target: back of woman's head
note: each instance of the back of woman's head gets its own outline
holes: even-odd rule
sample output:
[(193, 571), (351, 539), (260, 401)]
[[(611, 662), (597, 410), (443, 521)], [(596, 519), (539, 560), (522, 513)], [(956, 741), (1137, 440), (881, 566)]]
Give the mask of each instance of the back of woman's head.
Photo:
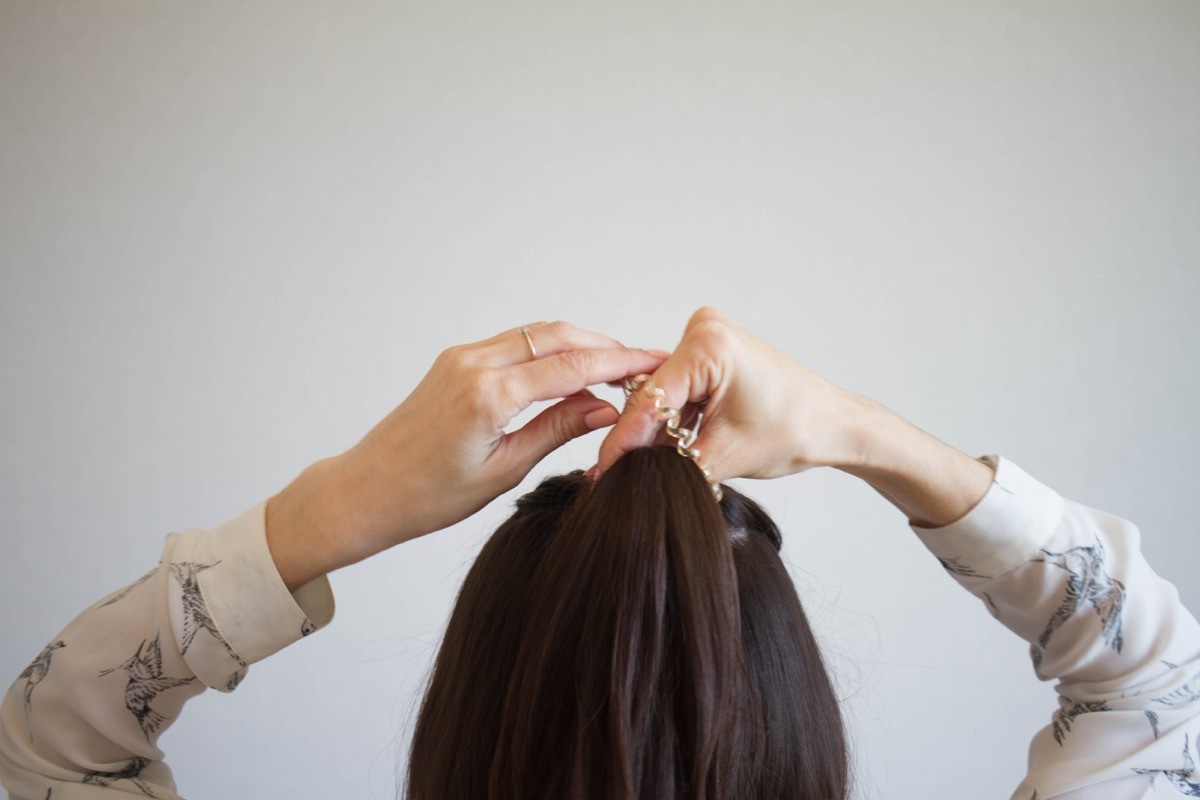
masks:
[(517, 511), (486, 544), (461, 588), (417, 722), (409, 764), (408, 793), (410, 800), (572, 798), (579, 800), (774, 798), (845, 798), (847, 791), (847, 761), (843, 727), (834, 693), (789, 575), (779, 557), (780, 535), (772, 520), (752, 501), (728, 487), (719, 506), (696, 466), (667, 446), (631, 451), (592, 486), (578, 472), (548, 479), (517, 502)]

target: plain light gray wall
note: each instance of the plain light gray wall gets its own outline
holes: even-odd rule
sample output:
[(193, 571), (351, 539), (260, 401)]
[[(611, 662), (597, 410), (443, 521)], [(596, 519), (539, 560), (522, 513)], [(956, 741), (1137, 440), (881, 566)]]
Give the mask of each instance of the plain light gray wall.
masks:
[[(1067, 496), (1138, 522), (1151, 560), (1200, 609), (1195, 522), (1200, 271), (1200, 5), (1193, 0), (1115, 3), (522, 2), (518, 3), (226, 2), (3, 2), (0, 6), (0, 403), (0, 673), (12, 677), (77, 610), (153, 565), (166, 532), (221, 522), (275, 491), (312, 460), (345, 449), (406, 395), (441, 348), (538, 319), (564, 318), (640, 345), (672, 347), (694, 307), (714, 302), (832, 380), (876, 398), (969, 453), (1001, 452)], [(818, 472), (748, 487), (782, 522), (798, 583), (833, 661), (855, 738), (858, 798), (1003, 797), (1022, 775), (1028, 738), (1054, 711), (1054, 692), (1034, 679), (1022, 645), (942, 573), (883, 499), (841, 473)], [(511, 494), (464, 523), (332, 576), (340, 610), (331, 628), (255, 667), (235, 695), (203, 695), (162, 740), (183, 792), (190, 797), (393, 797), (415, 700), (459, 582), (484, 537), (511, 509)], [(595, 434), (554, 455), (526, 481), (593, 462)]]

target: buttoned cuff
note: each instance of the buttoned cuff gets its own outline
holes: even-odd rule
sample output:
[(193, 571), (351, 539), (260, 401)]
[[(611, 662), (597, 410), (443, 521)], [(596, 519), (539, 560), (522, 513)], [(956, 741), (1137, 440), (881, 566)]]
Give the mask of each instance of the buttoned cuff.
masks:
[(1004, 574), (1039, 554), (1041, 549), (1054, 533), (1064, 512), (1064, 500), (1059, 494), (998, 454), (988, 454), (978, 459), (992, 466), (995, 472), (992, 484), (981, 500), (961, 518), (945, 526), (932, 528), (910, 525), (913, 531), (946, 568), (968, 583), (973, 579), (989, 579)]
[(169, 581), (171, 620), (182, 654), (198, 678), (207, 686), (227, 691), (236, 687), (248, 665), (261, 660), (330, 623), (335, 611), (334, 599), (328, 579), (324, 575), (289, 593), (271, 555), (266, 541), (265, 518), (266, 500), (240, 515), (208, 531), (191, 531), (178, 535), (179, 541), (168, 549), (175, 580)]

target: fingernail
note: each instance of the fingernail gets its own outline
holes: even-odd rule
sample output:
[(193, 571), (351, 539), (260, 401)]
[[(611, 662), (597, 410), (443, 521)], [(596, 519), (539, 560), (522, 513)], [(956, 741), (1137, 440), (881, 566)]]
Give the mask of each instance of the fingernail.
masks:
[(609, 406), (604, 406), (586, 414), (583, 419), (584, 423), (588, 430), (592, 431), (615, 424), (619, 416), (615, 409)]
[(590, 482), (595, 482), (599, 475), (599, 467), (597, 463), (587, 470), (584, 474), (585, 479)]
[(665, 351), (657, 349), (646, 349), (646, 352), (657, 357), (664, 359), (669, 358), (672, 353)]

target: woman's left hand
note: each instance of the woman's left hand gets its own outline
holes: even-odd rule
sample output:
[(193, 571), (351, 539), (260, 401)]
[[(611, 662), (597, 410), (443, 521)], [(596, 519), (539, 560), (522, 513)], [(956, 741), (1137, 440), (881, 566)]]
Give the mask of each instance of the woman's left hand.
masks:
[[(607, 337), (560, 321), (528, 326), (529, 343), (520, 329), (512, 329), (487, 340), (446, 349), (411, 395), (349, 451), (313, 464), (267, 504), (267, 538), (273, 558), (290, 590), (325, 573), (366, 558), (399, 543), (449, 526), (473, 514), (500, 494), (516, 486), (543, 457), (572, 439), (615, 422), (619, 415), (612, 405), (589, 394), (586, 387), (657, 369), (667, 353), (627, 348)], [(513, 419), (533, 402), (563, 398), (516, 431), (504, 432)]]

